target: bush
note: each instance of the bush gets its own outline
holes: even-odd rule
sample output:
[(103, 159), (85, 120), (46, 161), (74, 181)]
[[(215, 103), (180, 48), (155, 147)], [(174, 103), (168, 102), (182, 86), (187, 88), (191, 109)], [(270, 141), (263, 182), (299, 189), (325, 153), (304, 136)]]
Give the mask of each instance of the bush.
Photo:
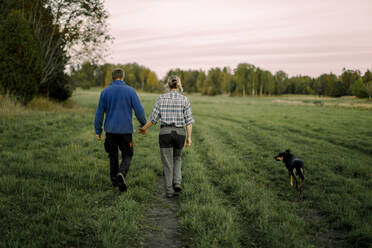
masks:
[(361, 78), (357, 80), (351, 85), (352, 95), (356, 96), (360, 98), (364, 98), (368, 97), (368, 96), (364, 89), (364, 85), (362, 80)]
[(0, 55), (1, 59), (0, 64), (0, 92), (3, 94), (7, 94), (14, 98), (21, 103), (26, 104), (36, 95), (39, 87), (42, 75), (42, 61), (40, 45), (35, 37), (29, 24), (25, 19), (18, 11), (11, 12), (0, 27)]
[(57, 101), (65, 101), (71, 96), (74, 89), (73, 84), (71, 78), (65, 73), (61, 70), (57, 70), (59, 71), (56, 71), (52, 79), (51, 79), (40, 87), (39, 92), (40, 95), (47, 98), (51, 98)]

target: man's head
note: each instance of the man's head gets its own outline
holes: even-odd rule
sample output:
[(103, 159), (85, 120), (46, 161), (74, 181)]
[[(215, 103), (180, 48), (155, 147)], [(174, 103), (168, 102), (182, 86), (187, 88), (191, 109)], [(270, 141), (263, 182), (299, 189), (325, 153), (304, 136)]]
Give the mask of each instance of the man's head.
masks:
[(113, 70), (112, 73), (112, 80), (123, 80), (124, 78), (124, 74), (125, 76), (124, 70), (120, 69), (121, 68), (117, 68)]
[(183, 92), (183, 89), (180, 78), (178, 77), (179, 76), (173, 75), (168, 78), (168, 86), (171, 90), (173, 89), (177, 89), (182, 92)]

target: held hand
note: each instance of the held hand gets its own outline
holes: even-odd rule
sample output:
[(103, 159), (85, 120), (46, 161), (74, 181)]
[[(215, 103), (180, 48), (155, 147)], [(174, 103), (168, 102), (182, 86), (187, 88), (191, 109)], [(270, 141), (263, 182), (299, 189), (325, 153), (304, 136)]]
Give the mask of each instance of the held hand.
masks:
[(192, 143), (192, 141), (190, 137), (188, 137), (186, 141), (186, 147), (190, 147)]
[(142, 127), (140, 129), (139, 127), (139, 132), (144, 135), (147, 133), (147, 130)]
[(97, 140), (101, 141), (102, 139), (102, 138), (101, 134), (96, 134), (96, 136)]

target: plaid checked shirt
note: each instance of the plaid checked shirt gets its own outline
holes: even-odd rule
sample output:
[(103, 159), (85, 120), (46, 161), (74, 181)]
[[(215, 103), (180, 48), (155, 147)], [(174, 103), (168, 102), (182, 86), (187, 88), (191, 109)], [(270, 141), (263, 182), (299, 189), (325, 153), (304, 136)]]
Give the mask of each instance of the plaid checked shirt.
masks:
[(157, 99), (153, 109), (152, 113), (149, 118), (154, 125), (155, 125), (160, 118), (161, 125), (170, 125), (174, 124), (177, 127), (183, 127), (188, 125), (194, 122), (191, 109), (190, 103), (187, 97), (182, 95), (175, 91), (170, 91), (172, 92), (166, 94), (160, 95)]

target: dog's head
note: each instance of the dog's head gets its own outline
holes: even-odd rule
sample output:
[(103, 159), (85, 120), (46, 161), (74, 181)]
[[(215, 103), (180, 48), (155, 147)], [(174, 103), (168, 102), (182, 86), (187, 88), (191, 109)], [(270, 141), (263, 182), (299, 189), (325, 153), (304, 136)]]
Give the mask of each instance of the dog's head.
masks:
[(274, 157), (275, 160), (280, 161), (285, 161), (289, 159), (290, 157), (291, 156), (292, 156), (289, 149), (288, 149), (284, 152), (282, 152), (275, 156)]

